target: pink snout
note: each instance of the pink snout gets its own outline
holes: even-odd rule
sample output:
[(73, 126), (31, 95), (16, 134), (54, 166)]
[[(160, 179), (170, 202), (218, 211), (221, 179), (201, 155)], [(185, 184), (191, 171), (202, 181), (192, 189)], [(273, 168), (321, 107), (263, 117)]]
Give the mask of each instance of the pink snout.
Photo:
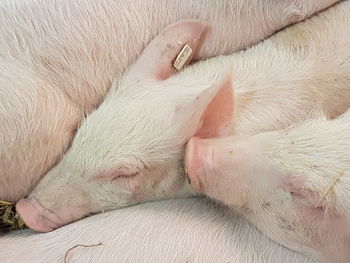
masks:
[(49, 232), (65, 224), (64, 220), (49, 210), (44, 207), (36, 198), (26, 198), (28, 199), (23, 199), (19, 201), (16, 205), (16, 209), (20, 216), (28, 227), (36, 231), (41, 232)]
[(192, 187), (195, 191), (204, 192), (209, 178), (214, 172), (213, 149), (211, 144), (211, 140), (203, 140), (195, 137), (190, 139), (188, 143), (186, 148), (185, 159), (185, 164), (189, 178), (190, 178)]

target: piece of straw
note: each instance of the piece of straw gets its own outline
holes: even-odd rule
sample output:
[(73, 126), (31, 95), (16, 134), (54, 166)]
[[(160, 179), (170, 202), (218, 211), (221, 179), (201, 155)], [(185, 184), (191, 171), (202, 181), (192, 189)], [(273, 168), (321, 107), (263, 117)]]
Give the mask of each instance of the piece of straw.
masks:
[(64, 263), (68, 263), (68, 256), (71, 251), (79, 247), (84, 247), (84, 248), (88, 247), (92, 247), (101, 246), (102, 245), (101, 241), (100, 243), (91, 245), (87, 245), (79, 244), (72, 247), (66, 251), (64, 259)]
[(22, 229), (27, 228), (23, 221), (20, 217), (16, 212), (15, 205), (15, 203), (0, 200), (0, 231), (3, 232), (14, 230), (18, 230)]
[(344, 175), (345, 171), (343, 171), (339, 173), (332, 181), (325, 190), (322, 194), (320, 198), (316, 204), (315, 207), (318, 207), (321, 202), (325, 199), (326, 195), (327, 195), (332, 191), (334, 187), (342, 176)]

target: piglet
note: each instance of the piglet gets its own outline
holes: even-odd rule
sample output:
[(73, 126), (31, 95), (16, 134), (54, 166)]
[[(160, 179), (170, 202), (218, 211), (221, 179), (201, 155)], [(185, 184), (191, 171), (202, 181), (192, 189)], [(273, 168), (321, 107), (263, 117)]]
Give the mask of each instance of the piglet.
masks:
[(70, 145), (76, 130), (82, 120), (100, 105), (115, 80), (119, 80), (123, 72), (132, 64), (149, 42), (167, 26), (181, 20), (196, 18), (211, 27), (206, 29), (205, 41), (194, 59), (205, 58), (230, 53), (247, 47), (262, 40), (284, 27), (302, 20), (340, 0), (284, 0), (272, 0), (267, 2), (263, 0), (200, 0), (73, 0), (0, 0), (0, 174), (0, 200), (17, 201), (27, 195), (45, 174), (51, 168), (59, 161)]
[(171, 263), (227, 263), (280, 263), (282, 257), (284, 263), (315, 263), (314, 261), (296, 252), (281, 246), (268, 238), (241, 216), (235, 214), (228, 208), (200, 198), (187, 198), (189, 199), (169, 200), (146, 203), (140, 205), (99, 214), (79, 221), (43, 235), (37, 235), (28, 230), (13, 232), (0, 238), (0, 261), (8, 263), (43, 263), (54, 262), (63, 263), (65, 255), (69, 249), (79, 244), (86, 245), (94, 245), (102, 242), (101, 246), (74, 249), (68, 252), (67, 261), (77, 263), (94, 263), (99, 262), (158, 263), (164, 262)]
[(79, 128), (70, 148), (59, 163), (44, 177), (27, 198), (19, 201), (17, 205), (18, 211), (28, 226), (37, 231), (46, 232), (91, 214), (148, 201), (194, 195), (187, 182), (182, 169), (186, 142), (196, 134), (202, 138), (233, 135), (248, 135), (285, 128), (299, 121), (306, 111), (319, 106), (327, 116), (336, 117), (350, 107), (350, 69), (348, 44), (350, 40), (350, 1), (345, 1), (303, 23), (290, 27), (251, 49), (228, 56), (204, 61), (189, 67), (174, 76), (173, 63), (185, 44), (189, 44), (195, 54), (198, 50), (204, 29), (202, 24), (195, 21), (179, 22), (168, 27), (153, 40), (121, 79), (115, 82), (112, 89), (98, 109), (88, 116)]
[(283, 130), (261, 133), (251, 136), (235, 136), (212, 139), (205, 139), (193, 138), (189, 141), (186, 151), (186, 164), (192, 187), (197, 191), (205, 194), (239, 211), (255, 224), (262, 231), (274, 240), (286, 246), (317, 258), (326, 262), (348, 262), (350, 255), (349, 249), (350, 239), (350, 110), (343, 115), (333, 120), (327, 120), (325, 116), (315, 117), (290, 128)]

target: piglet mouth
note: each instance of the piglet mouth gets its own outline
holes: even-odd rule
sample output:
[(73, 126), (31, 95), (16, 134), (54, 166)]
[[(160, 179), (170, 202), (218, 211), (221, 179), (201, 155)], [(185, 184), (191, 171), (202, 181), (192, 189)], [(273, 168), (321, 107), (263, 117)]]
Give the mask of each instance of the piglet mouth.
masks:
[(205, 140), (202, 140), (198, 138), (191, 138), (188, 143), (186, 148), (185, 159), (185, 170), (189, 179), (192, 188), (196, 191), (200, 192), (204, 192), (206, 187), (206, 183), (209, 176), (214, 172), (213, 159), (213, 153), (211, 145)]
[(40, 232), (49, 232), (63, 225), (63, 219), (58, 216), (54, 213), (44, 207), (34, 196), (30, 198), (22, 199), (16, 205), (16, 209), (18, 213), (26, 225), (33, 230)]

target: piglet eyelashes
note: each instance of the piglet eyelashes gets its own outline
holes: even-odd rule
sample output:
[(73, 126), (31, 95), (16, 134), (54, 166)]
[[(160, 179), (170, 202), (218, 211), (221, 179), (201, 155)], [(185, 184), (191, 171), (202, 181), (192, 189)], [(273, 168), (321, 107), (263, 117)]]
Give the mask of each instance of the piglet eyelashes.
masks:
[(139, 173), (139, 171), (124, 169), (118, 169), (116, 170), (112, 170), (103, 172), (94, 177), (94, 179), (101, 180), (109, 181), (113, 181), (119, 179), (125, 179), (134, 177), (138, 175)]
[(140, 172), (135, 172), (131, 174), (118, 174), (111, 180), (113, 181), (119, 179), (126, 179), (137, 176), (139, 173)]

